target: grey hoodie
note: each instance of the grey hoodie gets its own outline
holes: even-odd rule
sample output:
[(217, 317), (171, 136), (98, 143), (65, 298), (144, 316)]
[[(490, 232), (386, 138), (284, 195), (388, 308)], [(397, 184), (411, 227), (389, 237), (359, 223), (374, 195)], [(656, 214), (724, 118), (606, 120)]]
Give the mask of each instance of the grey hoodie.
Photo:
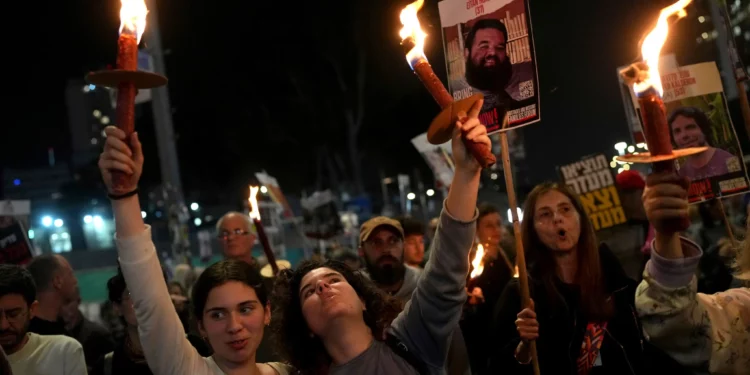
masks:
[[(469, 222), (463, 222), (453, 218), (444, 206), (434, 240), (431, 246), (430, 257), (424, 270), (418, 279), (411, 298), (406, 304), (404, 309), (392, 323), (389, 332), (401, 341), (413, 355), (420, 359), (427, 366), (429, 374), (446, 374), (445, 364), (452, 337), (458, 325), (466, 298), (465, 284), (469, 266), (468, 255), (475, 236), (477, 212)], [(394, 375), (417, 374), (416, 370), (403, 358), (394, 352), (384, 343), (374, 340), (372, 346), (348, 363), (330, 368), (330, 375), (356, 374), (361, 375)]]

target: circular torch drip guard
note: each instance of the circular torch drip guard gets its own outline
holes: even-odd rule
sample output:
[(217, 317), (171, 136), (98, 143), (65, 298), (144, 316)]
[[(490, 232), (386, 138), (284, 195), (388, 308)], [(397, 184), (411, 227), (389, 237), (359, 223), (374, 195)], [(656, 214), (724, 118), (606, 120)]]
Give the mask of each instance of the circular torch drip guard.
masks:
[(454, 127), (457, 120), (457, 114), (462, 111), (468, 113), (474, 103), (483, 98), (483, 94), (479, 93), (459, 101), (453, 102), (450, 106), (445, 108), (433, 119), (427, 132), (427, 136), (429, 143), (437, 145), (442, 144), (451, 140)]
[(635, 163), (652, 163), (673, 160), (707, 151), (708, 147), (694, 147), (692, 148), (688, 148), (675, 150), (669, 155), (657, 155), (653, 156), (647, 152), (636, 154), (629, 154), (621, 156), (616, 156), (615, 160), (620, 162)]
[[(262, 276), (266, 278), (270, 278), (274, 277), (273, 270), (271, 264), (269, 263), (262, 268), (260, 272)], [(290, 269), (291, 269), (291, 264), (290, 262), (286, 260), (281, 259), (276, 261), (277, 267), (278, 265), (279, 270)]]
[(86, 81), (92, 84), (116, 89), (120, 83), (127, 82), (132, 82), (137, 89), (150, 89), (166, 85), (169, 80), (165, 77), (155, 73), (140, 71), (133, 71), (116, 69), (114, 70), (107, 70), (94, 72), (90, 72), (86, 77)]

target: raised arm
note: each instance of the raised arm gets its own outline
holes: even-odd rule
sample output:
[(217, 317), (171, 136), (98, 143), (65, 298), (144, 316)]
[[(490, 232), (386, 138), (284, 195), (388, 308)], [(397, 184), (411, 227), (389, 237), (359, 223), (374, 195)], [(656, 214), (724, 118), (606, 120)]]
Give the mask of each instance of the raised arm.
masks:
[(656, 236), (652, 246), (652, 256), (644, 273), (644, 279), (639, 286), (636, 295), (636, 307), (641, 318), (646, 335), (650, 342), (666, 352), (681, 364), (694, 371), (717, 373), (745, 372), (750, 361), (750, 346), (743, 344), (750, 341), (750, 334), (747, 330), (747, 319), (743, 322), (743, 314), (750, 317), (750, 292), (743, 288), (713, 295), (697, 293), (696, 273), (702, 253), (698, 245), (680, 236), (664, 225), (665, 221), (687, 216), (688, 207), (686, 185), (676, 184), (666, 176), (649, 176), (649, 185), (644, 192), (644, 205), (647, 214), (656, 231)]
[[(208, 373), (208, 366), (205, 361), (195, 350), (186, 337), (183, 326), (172, 303), (151, 236), (151, 230), (143, 221), (137, 194), (119, 198), (136, 190), (142, 170), (143, 160), (142, 148), (136, 133), (132, 134), (127, 147), (125, 134), (115, 127), (110, 126), (105, 129), (107, 136), (104, 151), (100, 156), (99, 167), (111, 198), (116, 228), (116, 243), (122, 271), (135, 309), (141, 343), (149, 366), (156, 375), (176, 375), (200, 373)], [(123, 171), (128, 177), (124, 186), (113, 187), (111, 170)]]
[(440, 216), (440, 220), (430, 252), (430, 258), (411, 298), (404, 310), (393, 322), (391, 332), (429, 366), (441, 369), (444, 365), (451, 337), (458, 324), (466, 297), (465, 282), (469, 267), (468, 255), (475, 235), (476, 223), (476, 204), (481, 168), (474, 158), (468, 153), (461, 138), (461, 130), (468, 130), (467, 139), (488, 144), (490, 143), (485, 127), (479, 123), (477, 117), (482, 105), (480, 100), (470, 111), (465, 121), (457, 123), (453, 136), (452, 145), (456, 168), (452, 184)]

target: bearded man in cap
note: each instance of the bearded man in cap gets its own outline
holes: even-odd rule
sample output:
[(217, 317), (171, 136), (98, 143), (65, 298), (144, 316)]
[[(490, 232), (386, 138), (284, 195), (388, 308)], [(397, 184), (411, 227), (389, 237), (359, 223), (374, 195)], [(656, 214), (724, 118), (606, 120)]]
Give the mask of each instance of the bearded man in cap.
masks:
[(367, 273), (379, 288), (404, 303), (409, 300), (422, 270), (404, 264), (404, 230), (398, 221), (382, 216), (369, 220), (361, 226), (360, 235), (360, 245), (359, 249), (360, 255), (364, 260)]
[[(360, 230), (359, 253), (364, 260), (366, 273), (379, 288), (405, 304), (410, 300), (422, 270), (408, 265), (404, 264), (404, 229), (398, 221), (384, 216), (379, 216), (369, 220), (362, 225)], [(461, 330), (457, 327), (453, 335), (446, 363), (446, 370), (448, 374), (467, 375), (471, 373), (465, 342)]]

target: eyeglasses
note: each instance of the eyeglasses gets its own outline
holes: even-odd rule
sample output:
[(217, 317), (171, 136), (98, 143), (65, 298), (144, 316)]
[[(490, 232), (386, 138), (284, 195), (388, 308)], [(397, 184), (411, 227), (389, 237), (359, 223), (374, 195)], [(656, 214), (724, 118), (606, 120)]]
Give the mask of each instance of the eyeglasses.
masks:
[(29, 311), (25, 310), (18, 308), (20, 309), (4, 310), (6, 311), (0, 310), (0, 317), (5, 316), (9, 323), (20, 323), (26, 318)]
[(240, 236), (246, 235), (250, 234), (250, 232), (245, 230), (240, 229), (236, 229), (232, 231), (223, 231), (219, 233), (218, 238), (223, 240), (227, 240), (231, 235)]
[(570, 205), (562, 205), (557, 208), (555, 212), (548, 208), (541, 209), (536, 213), (535, 218), (538, 221), (542, 223), (547, 224), (554, 222), (555, 216), (559, 216), (569, 218), (575, 216), (576, 210)]

